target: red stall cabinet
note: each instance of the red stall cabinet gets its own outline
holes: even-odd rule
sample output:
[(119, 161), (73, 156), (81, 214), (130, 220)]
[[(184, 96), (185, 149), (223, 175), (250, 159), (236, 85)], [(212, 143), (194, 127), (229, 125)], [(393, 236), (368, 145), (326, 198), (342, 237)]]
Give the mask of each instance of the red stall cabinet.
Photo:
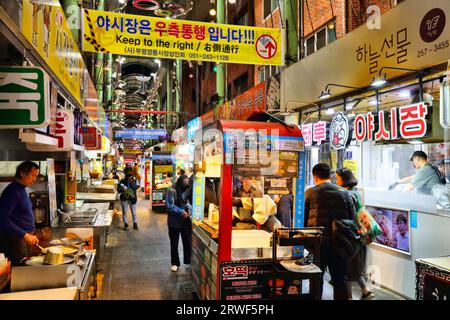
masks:
[[(271, 246), (272, 232), (280, 214), (277, 210), (277, 202), (284, 196), (292, 198), (292, 212), (289, 218), (292, 227), (303, 227), (305, 165), (303, 139), (299, 127), (277, 123), (223, 120), (215, 122), (200, 129), (202, 139), (195, 139), (194, 163), (193, 210), (192, 209), (193, 229), (191, 275), (196, 291), (200, 299), (242, 300), (247, 299), (269, 299), (272, 291), (272, 251)], [(300, 252), (300, 248), (284, 250), (280, 246), (279, 253), (288, 259)], [(295, 279), (289, 277), (278, 281), (288, 288), (294, 285), (301, 286)]]

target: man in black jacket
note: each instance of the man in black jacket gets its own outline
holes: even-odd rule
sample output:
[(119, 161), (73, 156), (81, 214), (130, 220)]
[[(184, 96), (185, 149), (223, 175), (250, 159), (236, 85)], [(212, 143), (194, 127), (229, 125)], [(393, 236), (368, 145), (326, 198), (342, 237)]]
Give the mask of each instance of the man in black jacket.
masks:
[[(339, 256), (332, 246), (331, 237), (332, 224), (333, 220), (354, 219), (355, 213), (355, 209), (350, 195), (345, 189), (331, 183), (331, 169), (326, 163), (320, 163), (313, 167), (313, 175), (315, 186), (305, 191), (305, 224), (309, 227), (315, 227), (319, 226), (324, 227), (320, 255), (320, 267), (323, 272), (327, 266), (334, 286), (334, 300), (348, 300), (351, 296), (351, 291), (345, 278), (346, 274), (346, 261)], [(321, 291), (323, 286), (323, 274), (322, 272)]]

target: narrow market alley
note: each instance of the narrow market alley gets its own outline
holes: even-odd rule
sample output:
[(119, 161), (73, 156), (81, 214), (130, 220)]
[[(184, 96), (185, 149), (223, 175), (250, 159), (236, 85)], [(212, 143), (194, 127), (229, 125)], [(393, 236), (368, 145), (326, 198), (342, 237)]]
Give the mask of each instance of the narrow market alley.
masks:
[[(137, 205), (137, 215), (139, 230), (128, 229), (127, 232), (123, 230), (122, 216), (120, 210), (115, 214), (108, 239), (105, 255), (101, 262), (101, 268), (100, 272), (102, 276), (98, 277), (99, 285), (98, 300), (189, 300), (195, 298), (193, 294), (194, 289), (190, 276), (190, 266), (182, 265), (178, 272), (170, 272), (170, 247), (166, 221), (167, 219), (166, 213), (154, 213), (149, 211), (149, 201), (144, 199), (143, 194), (139, 194), (139, 199)], [(375, 296), (372, 300), (404, 300), (403, 298), (381, 288), (372, 286)], [(330, 277), (326, 272), (324, 287), (323, 300), (333, 300), (333, 289), (329, 283)], [(354, 299), (359, 299), (360, 291), (356, 283), (353, 283), (352, 289)], [(179, 249), (182, 258), (182, 246), (180, 238)], [(303, 290), (308, 290), (306, 282)], [(128, 211), (129, 220), (132, 214)]]
[[(139, 230), (131, 228), (124, 232), (121, 211), (115, 214), (108, 239), (105, 255), (101, 262), (102, 269), (101, 271), (104, 275), (102, 289), (98, 299), (107, 300), (157, 300), (162, 299), (166, 300), (191, 299), (193, 290), (189, 272), (189, 266), (182, 265), (178, 272), (170, 272), (170, 246), (167, 228), (167, 217), (165, 213), (149, 213), (149, 201), (144, 199), (141, 193), (137, 206), (137, 215)], [(132, 214), (128, 211), (129, 220)]]

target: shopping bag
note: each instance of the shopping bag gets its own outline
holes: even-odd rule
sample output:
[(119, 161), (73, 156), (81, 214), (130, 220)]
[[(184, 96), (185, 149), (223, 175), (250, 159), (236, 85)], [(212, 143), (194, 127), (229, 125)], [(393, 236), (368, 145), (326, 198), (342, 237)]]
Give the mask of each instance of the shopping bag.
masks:
[(346, 261), (350, 260), (361, 250), (363, 246), (363, 242), (361, 240), (361, 236), (359, 233), (359, 228), (357, 223), (353, 220), (347, 219), (341, 220), (333, 220), (332, 225), (332, 246), (339, 256)]

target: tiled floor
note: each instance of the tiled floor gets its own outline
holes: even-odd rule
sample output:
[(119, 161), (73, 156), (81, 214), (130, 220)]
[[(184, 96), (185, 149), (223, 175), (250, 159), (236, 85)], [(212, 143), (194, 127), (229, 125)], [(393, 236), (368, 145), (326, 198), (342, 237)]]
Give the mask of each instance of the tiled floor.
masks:
[[(170, 271), (170, 248), (166, 220), (166, 214), (149, 212), (149, 201), (140, 197), (137, 208), (139, 230), (130, 229), (126, 231), (122, 230), (121, 214), (115, 215), (104, 256), (100, 263), (101, 271), (103, 275), (102, 288), (98, 299), (111, 300), (115, 299), (126, 300), (157, 300), (162, 299), (167, 300), (192, 299), (192, 285), (189, 274), (189, 266), (182, 265), (181, 269), (175, 273)], [(375, 294), (374, 300), (398, 300), (402, 298), (382, 289), (376, 287), (371, 289)], [(323, 300), (333, 300), (332, 286), (328, 283), (329, 277), (326, 273), (325, 278)], [(353, 299), (359, 299), (360, 291), (356, 283), (353, 283)], [(180, 239), (179, 253), (182, 260), (182, 248)], [(129, 212), (129, 219), (131, 222), (131, 213)]]

